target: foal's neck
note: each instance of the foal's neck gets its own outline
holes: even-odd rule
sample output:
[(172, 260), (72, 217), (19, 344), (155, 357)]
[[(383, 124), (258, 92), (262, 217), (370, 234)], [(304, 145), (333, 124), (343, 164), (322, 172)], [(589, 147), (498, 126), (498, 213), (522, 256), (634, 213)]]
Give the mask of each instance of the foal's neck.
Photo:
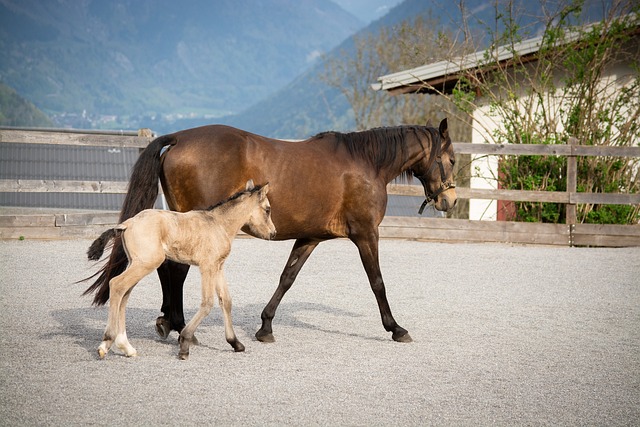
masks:
[(253, 208), (251, 204), (232, 201), (220, 206), (210, 211), (204, 212), (217, 223), (223, 225), (229, 235), (236, 235), (242, 227), (246, 224), (249, 214)]

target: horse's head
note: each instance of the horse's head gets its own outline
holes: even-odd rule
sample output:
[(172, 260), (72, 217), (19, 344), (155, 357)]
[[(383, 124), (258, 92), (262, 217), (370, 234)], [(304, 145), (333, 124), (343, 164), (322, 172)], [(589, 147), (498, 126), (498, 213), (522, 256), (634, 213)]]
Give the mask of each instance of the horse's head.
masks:
[(250, 230), (252, 235), (259, 238), (270, 240), (276, 235), (276, 229), (271, 218), (271, 209), (269, 200), (267, 196), (269, 185), (268, 183), (261, 187), (253, 188), (253, 182), (249, 181), (247, 184), (247, 190), (251, 191), (250, 198), (254, 204), (254, 207), (251, 212), (248, 220), (245, 225)]
[[(425, 191), (426, 199), (419, 211), (421, 214), (427, 203), (433, 201), (436, 209), (440, 211), (449, 211), (457, 204), (457, 197), (453, 178), (453, 174), (455, 159), (453, 147), (448, 130), (447, 120), (446, 118), (441, 121), (438, 131), (438, 138), (433, 138), (436, 134), (431, 132), (432, 137), (431, 144), (432, 148), (430, 153), (425, 151), (423, 156), (411, 167), (411, 171), (421, 182)], [(424, 148), (424, 144), (420, 141), (421, 144)]]

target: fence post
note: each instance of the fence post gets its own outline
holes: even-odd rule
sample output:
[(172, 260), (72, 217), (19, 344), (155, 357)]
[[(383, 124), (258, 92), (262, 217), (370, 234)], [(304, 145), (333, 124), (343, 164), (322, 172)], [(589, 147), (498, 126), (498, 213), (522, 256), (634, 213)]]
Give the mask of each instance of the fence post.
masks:
[(567, 159), (567, 186), (566, 190), (569, 197), (569, 201), (566, 205), (566, 223), (569, 228), (569, 245), (574, 246), (574, 233), (577, 220), (576, 205), (573, 201), (574, 199), (574, 194), (577, 190), (577, 157), (575, 153), (575, 146), (578, 145), (578, 140), (574, 137), (570, 137), (568, 143), (571, 147), (571, 152)]

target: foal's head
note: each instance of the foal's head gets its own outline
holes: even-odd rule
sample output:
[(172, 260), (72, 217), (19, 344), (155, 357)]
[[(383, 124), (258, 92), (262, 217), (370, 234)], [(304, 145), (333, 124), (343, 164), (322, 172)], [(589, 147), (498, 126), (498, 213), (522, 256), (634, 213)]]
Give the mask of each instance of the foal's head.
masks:
[(268, 183), (262, 186), (254, 187), (252, 181), (247, 182), (247, 190), (245, 203), (249, 203), (252, 207), (248, 219), (244, 226), (248, 228), (253, 236), (264, 239), (270, 240), (276, 235), (276, 229), (271, 218), (271, 208), (267, 195), (269, 187)]
[(457, 202), (457, 198), (453, 176), (455, 160), (453, 145), (449, 136), (447, 120), (443, 119), (439, 126), (438, 134), (431, 133), (431, 154), (426, 153), (422, 159), (412, 166), (411, 171), (421, 182), (425, 191), (427, 198), (427, 202), (434, 201), (434, 207), (438, 210), (443, 211), (447, 211), (453, 208)]

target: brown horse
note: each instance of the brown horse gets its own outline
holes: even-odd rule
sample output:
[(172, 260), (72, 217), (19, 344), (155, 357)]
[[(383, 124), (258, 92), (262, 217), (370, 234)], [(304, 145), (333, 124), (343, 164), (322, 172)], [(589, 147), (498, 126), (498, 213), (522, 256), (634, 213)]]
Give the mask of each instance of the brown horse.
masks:
[[(262, 312), (262, 325), (255, 335), (262, 342), (273, 342), (272, 323), (278, 305), (307, 259), (320, 242), (334, 238), (347, 237), (356, 245), (378, 305), (385, 330), (391, 332), (394, 340), (404, 342), (412, 341), (407, 331), (396, 323), (387, 300), (378, 257), (379, 225), (384, 216), (387, 202), (386, 185), (398, 176), (406, 178), (417, 177), (422, 184), (428, 201), (433, 201), (436, 210), (447, 211), (456, 205), (456, 193), (452, 182), (454, 154), (445, 118), (438, 127), (406, 126), (383, 128), (351, 133), (325, 132), (300, 142), (288, 142), (264, 137), (226, 126), (214, 125), (190, 129), (157, 138), (141, 154), (133, 169), (130, 183), (121, 214), (121, 221), (154, 204), (156, 198), (159, 178), (170, 209), (183, 212), (205, 207), (228, 196), (250, 178), (260, 182), (269, 182), (273, 221), (278, 231), (277, 240), (296, 239), (275, 293)], [(163, 292), (162, 316), (158, 318), (156, 325), (159, 334), (166, 337), (171, 329), (179, 331), (184, 327), (182, 288), (189, 266), (166, 261), (158, 270)], [(94, 304), (104, 304), (108, 299), (108, 284), (110, 278), (122, 271), (126, 257), (116, 240), (110, 258), (86, 293), (95, 292)]]
[(99, 358), (105, 358), (113, 343), (129, 357), (138, 355), (129, 342), (126, 333), (126, 306), (130, 293), (137, 282), (156, 269), (167, 259), (199, 267), (202, 274), (202, 300), (199, 310), (188, 324), (181, 330), (179, 357), (184, 360), (188, 358), (190, 344), (194, 342), (194, 332), (213, 307), (216, 293), (223, 313), (226, 340), (236, 352), (244, 351), (245, 347), (236, 337), (231, 320), (231, 299), (223, 270), (223, 265), (230, 252), (233, 240), (243, 226), (251, 230), (253, 234), (264, 239), (272, 239), (276, 231), (270, 216), (270, 206), (267, 196), (268, 186), (254, 187), (252, 181), (248, 181), (246, 191), (236, 193), (228, 199), (205, 210), (196, 210), (182, 213), (151, 209), (145, 210), (102, 234), (91, 246), (88, 253), (90, 259), (99, 259), (107, 242), (121, 232), (120, 238), (129, 262), (126, 271), (110, 280), (110, 304), (107, 324), (102, 342), (98, 349)]

